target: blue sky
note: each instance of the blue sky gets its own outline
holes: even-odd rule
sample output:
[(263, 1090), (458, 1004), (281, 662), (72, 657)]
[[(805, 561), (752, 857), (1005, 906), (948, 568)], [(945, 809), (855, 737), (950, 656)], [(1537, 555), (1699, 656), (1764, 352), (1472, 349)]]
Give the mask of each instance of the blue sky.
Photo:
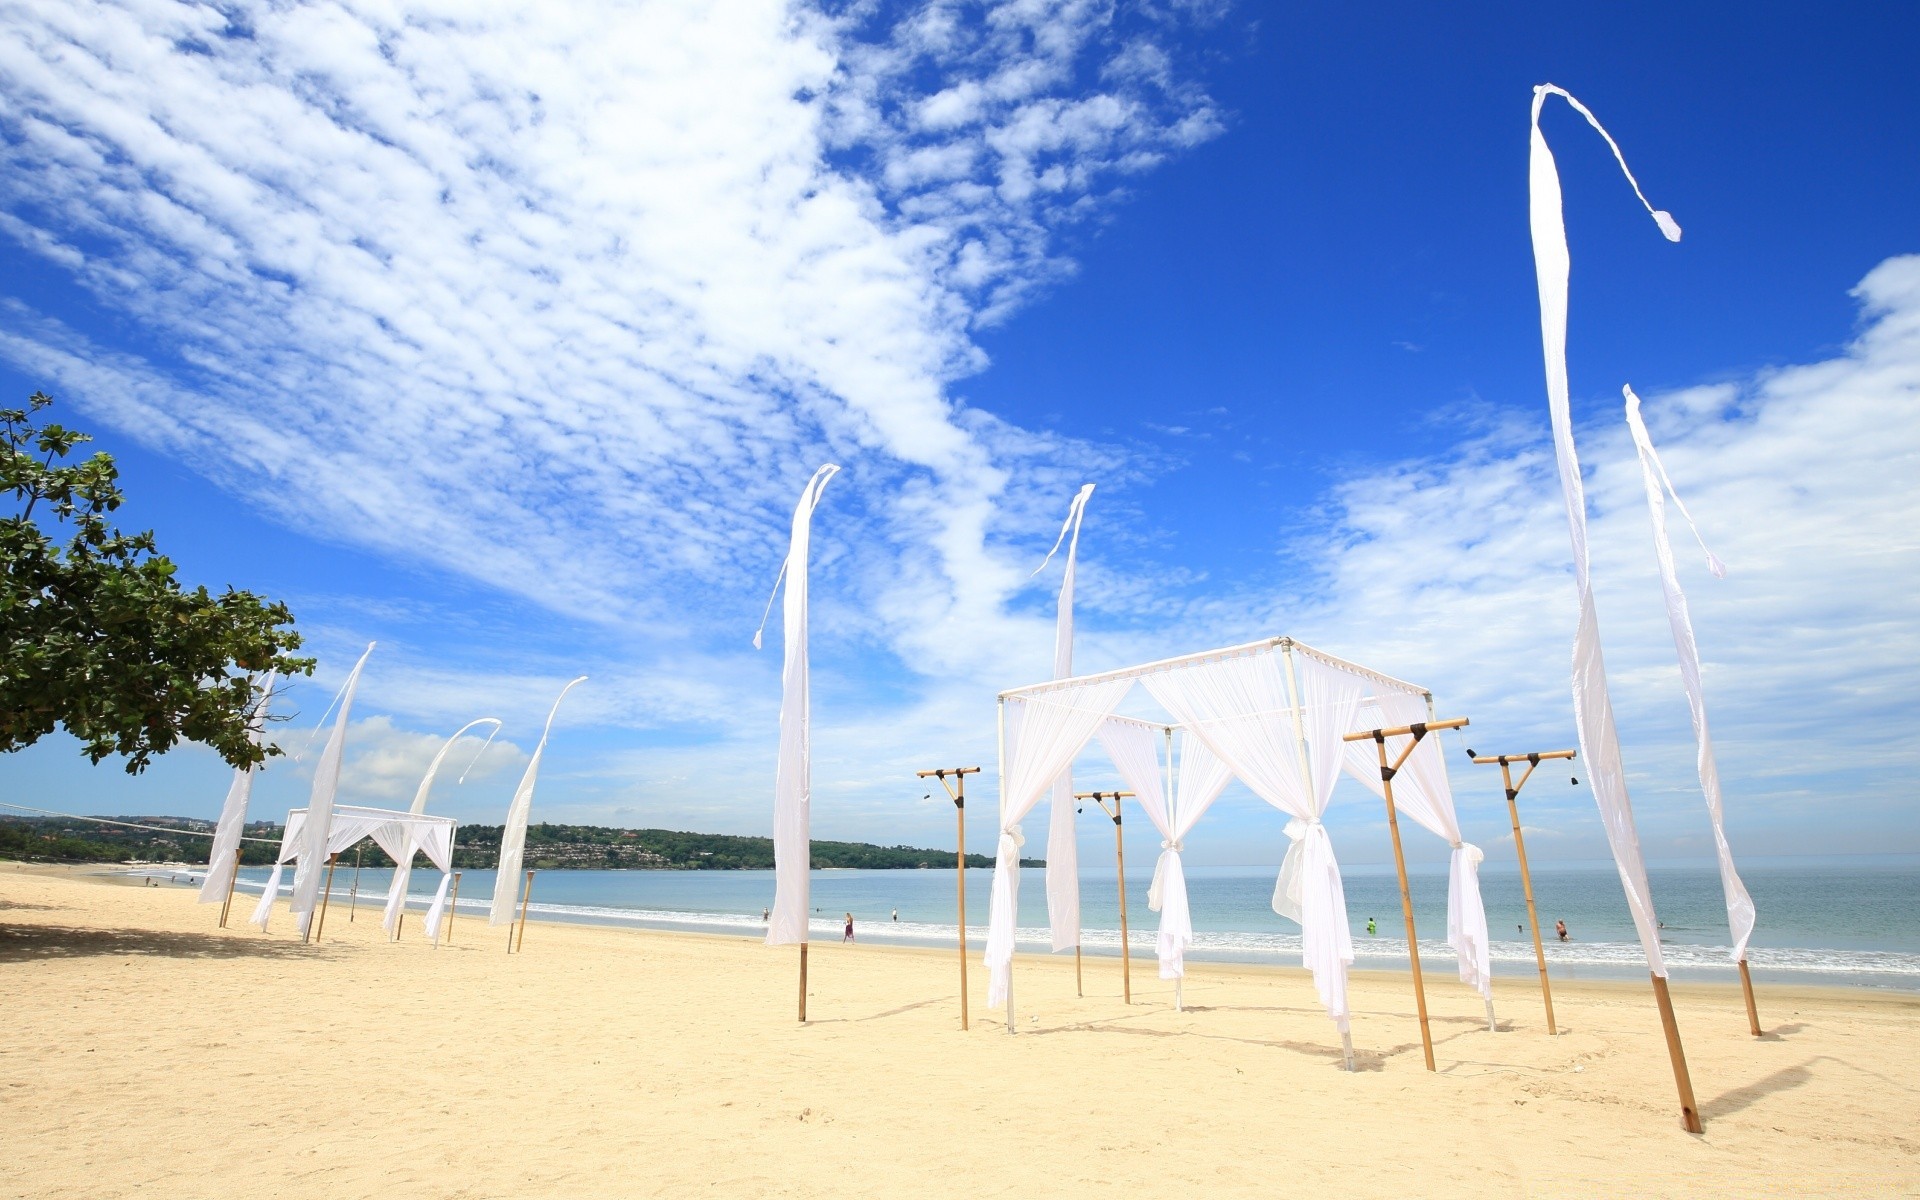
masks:
[[(1920, 313), (1915, 16), (1906, 6), (1499, 6), (1466, 18), (1434, 6), (1057, 3), (807, 8), (768, 3), (426, 8), (398, 27), (376, 6), (74, 6), (0, 16), (0, 389), (48, 389), (125, 469), (128, 524), (152, 526), (189, 581), (246, 587), (290, 602), (322, 670), (287, 696), (283, 741), (297, 751), (361, 646), (378, 638), (356, 711), (345, 792), (374, 804), (408, 797), (439, 739), (477, 715), (504, 718), (503, 738), (434, 807), (497, 822), (553, 693), (582, 672), (546, 758), (535, 818), (762, 833), (770, 828), (779, 648), (750, 649), (799, 488), (822, 460), (844, 465), (817, 515), (814, 632), (816, 835), (950, 845), (946, 802), (922, 802), (914, 768), (992, 758), (992, 693), (1048, 673), (1055, 566), (1029, 582), (1078, 484), (1097, 482), (1083, 537), (1078, 665), (1091, 670), (1282, 632), (1430, 687), (1483, 751), (1573, 744), (1565, 674), (1574, 606), (1565, 525), (1551, 471), (1525, 207), (1526, 108), (1535, 82), (1566, 86), (1608, 123), (1652, 199), (1687, 229), (1678, 248), (1659, 239), (1585, 124), (1550, 105), (1574, 259), (1570, 366), (1594, 519), (1595, 573), (1637, 810), (1655, 857), (1700, 856), (1710, 846), (1619, 388), (1633, 383), (1680, 490), (1732, 574), (1716, 582), (1684, 550), (1736, 852), (1920, 851), (1905, 781), (1918, 763), (1901, 713), (1920, 698), (1916, 542)], [(59, 737), (0, 762), (6, 797), (68, 811), (212, 814), (227, 781), (212, 755), (186, 749), (133, 781)], [(1194, 862), (1278, 862), (1283, 819), (1237, 788), (1188, 841)], [(1564, 784), (1529, 792), (1530, 851), (1548, 859), (1605, 853), (1590, 797)], [(1379, 862), (1388, 852), (1376, 801), (1346, 784), (1332, 820), (1343, 859)], [(1501, 855), (1504, 805), (1451, 746), (1467, 834)], [(256, 791), (259, 816), (303, 801), (305, 764), (278, 762)]]

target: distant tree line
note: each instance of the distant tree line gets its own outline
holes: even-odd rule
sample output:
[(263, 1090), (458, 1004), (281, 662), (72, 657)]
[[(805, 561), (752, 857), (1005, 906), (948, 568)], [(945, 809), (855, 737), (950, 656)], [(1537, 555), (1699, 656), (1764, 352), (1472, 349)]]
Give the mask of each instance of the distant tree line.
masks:
[[(528, 826), (524, 863), (531, 869), (639, 869), (684, 870), (770, 869), (775, 865), (771, 838), (541, 823)], [(171, 817), (116, 817), (142, 825), (178, 828), (178, 834), (66, 819), (0, 817), (0, 857), (56, 861), (206, 861), (213, 822)], [(944, 868), (954, 864), (953, 851), (818, 840), (811, 843), (813, 868), (901, 869)], [(503, 826), (466, 825), (457, 831), (454, 865), (457, 869), (490, 869), (497, 864)], [(256, 821), (245, 828), (246, 837), (264, 840), (241, 842), (243, 865), (269, 865), (276, 859), (281, 825)], [(373, 868), (393, 866), (391, 858), (370, 840), (343, 855), (343, 860)], [(968, 854), (967, 867), (992, 867), (990, 855)], [(1021, 859), (1022, 866), (1044, 866), (1043, 859)]]

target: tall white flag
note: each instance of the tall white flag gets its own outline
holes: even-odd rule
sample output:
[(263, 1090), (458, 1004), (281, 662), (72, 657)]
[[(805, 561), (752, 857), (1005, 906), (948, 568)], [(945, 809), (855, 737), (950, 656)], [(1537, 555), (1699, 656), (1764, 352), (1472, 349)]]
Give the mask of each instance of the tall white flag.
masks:
[(1722, 796), (1704, 702), (1700, 659), (1686, 596), (1680, 586), (1666, 526), (1666, 499), (1669, 494), (1698, 541), (1714, 577), (1725, 577), (1725, 568), (1706, 546), (1698, 528), (1675, 490), (1653, 445), (1640, 412), (1640, 400), (1630, 387), (1623, 387), (1627, 419), (1642, 468), (1664, 596), (1697, 745), (1697, 770), (1712, 825), (1731, 936), (1733, 962), (1743, 961), (1756, 920), (1755, 906), (1738, 874), (1724, 830)]
[[(217, 823), (207, 871), (197, 901), (202, 904), (219, 903), (225, 900), (237, 869), (236, 854), (243, 833), (254, 778), (264, 766), (264, 762), (236, 771)], [(263, 742), (269, 704), (276, 673), (269, 671), (259, 689), (259, 698), (248, 725), (248, 739), (257, 746)]]
[[(1072, 774), (1070, 766), (1052, 785), (1047, 860), (1045, 871), (1052, 949), (1057, 953), (1080, 945), (1080, 902), (1078, 873), (1076, 807), (1073, 792)], [(1034, 574), (1039, 574), (1064, 542), (1067, 548), (1064, 573), (1056, 609), (1056, 640), (1053, 669), (1054, 679), (1072, 676), (1073, 614), (1078, 539), (1085, 507), (1096, 486), (1088, 482), (1074, 496), (1059, 538)]]
[[(394, 935), (407, 897), (415, 852), (415, 843), (408, 837), (406, 854), (396, 862), (383, 912), (383, 926), (390, 937)], [(448, 739), (431, 761), (414, 797), (410, 810), (414, 814), (424, 814), (434, 780), (443, 761), (461, 737), (476, 726), (489, 725), (493, 727), (486, 744), (498, 733), (502, 723), (499, 719), (487, 717), (469, 722)]]
[[(808, 647), (808, 573), (811, 519), (826, 484), (840, 467), (830, 464), (820, 467), (803, 492), (792, 519), (789, 556), (782, 568), (785, 584), (783, 611), (785, 640), (779, 752), (774, 796), (774, 835), (776, 895), (765, 940), (768, 945), (801, 944), (808, 940), (810, 885), (810, 705)], [(754, 646), (761, 646), (761, 634), (756, 632)]]
[(582, 675), (568, 683), (556, 697), (545, 724), (542, 735), (511, 801), (504, 827), (489, 916), (489, 925), (511, 924), (519, 895), (519, 880), (523, 859), (525, 838), (537, 776), (555, 717), (562, 701), (573, 688), (588, 678)]
[(353, 669), (342, 692), (334, 727), (316, 765), (297, 863), (290, 908), (299, 921), (303, 938), (310, 925), (324, 875), (334, 806), (351, 708), (363, 668), (376, 644), (371, 642)]
[(1626, 782), (1608, 690), (1590, 572), (1584, 489), (1571, 424), (1566, 363), (1566, 339), (1570, 258), (1565, 236), (1561, 189), (1556, 165), (1538, 124), (1547, 95), (1563, 96), (1606, 139), (1635, 191), (1669, 241), (1679, 241), (1682, 232), (1671, 216), (1647, 203), (1615, 142), (1587, 108), (1563, 90), (1549, 84), (1536, 86), (1532, 103), (1529, 181), (1530, 225), (1538, 288), (1546, 381), (1558, 470), (1568, 517), (1574, 559), (1579, 608), (1572, 663), (1572, 699), (1581, 752), (1629, 907), (1653, 975), (1666, 976), (1658, 928)]

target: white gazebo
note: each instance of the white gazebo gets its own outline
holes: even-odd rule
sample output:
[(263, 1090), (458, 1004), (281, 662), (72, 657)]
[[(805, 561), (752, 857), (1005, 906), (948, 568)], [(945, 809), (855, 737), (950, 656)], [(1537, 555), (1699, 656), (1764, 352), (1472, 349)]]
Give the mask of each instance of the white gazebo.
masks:
[[(426, 917), (425, 935), (437, 942), (449, 890), (456, 823), (453, 818), (424, 813), (335, 804), (327, 831), (325, 858), (330, 859), (369, 836), (398, 864), (410, 864), (416, 851), (424, 852), (443, 875)], [(276, 863), (250, 921), (265, 932), (286, 865), (300, 859), (308, 810), (303, 808), (289, 811)], [(405, 903), (409, 871), (397, 868), (386, 899), (383, 925), (391, 935)], [(325, 862), (304, 864), (318, 870)]]
[[(1342, 769), (1382, 794), (1383, 782), (1370, 744), (1342, 741), (1352, 731), (1411, 725), (1433, 716), (1430, 691), (1282, 637), (1102, 673), (1054, 680), (1000, 692), (1000, 825), (985, 955), (990, 978), (989, 1004), (1006, 1004), (1008, 1032), (1015, 1031), (1011, 971), (1017, 923), (1021, 821), (1092, 739), (1098, 738), (1164, 839), (1150, 900), (1163, 916), (1158, 947), (1162, 977), (1179, 979), (1192, 933), (1180, 854), (1185, 835), (1233, 777), (1291, 818), (1285, 830), (1292, 841), (1277, 878), (1273, 908), (1301, 925), (1303, 958), (1352, 1064), (1347, 973), (1354, 956), (1342, 882), (1333, 849), (1321, 820)], [(1394, 781), (1395, 806), (1451, 844), (1448, 939), (1459, 956), (1461, 978), (1490, 1000), (1490, 956), (1477, 875), (1481, 852), (1462, 839), (1437, 738), (1420, 741)], [(1147, 722), (1115, 714), (1137, 681), (1173, 717), (1169, 723)], [(1159, 763), (1157, 743), (1165, 741), (1170, 761)], [(1173, 761), (1175, 734), (1180, 741), (1177, 771)]]

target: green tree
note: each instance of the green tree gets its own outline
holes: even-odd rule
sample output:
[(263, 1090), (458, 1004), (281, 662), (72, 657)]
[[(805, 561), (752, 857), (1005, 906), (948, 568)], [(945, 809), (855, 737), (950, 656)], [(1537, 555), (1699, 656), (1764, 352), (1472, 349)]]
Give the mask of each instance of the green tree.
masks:
[[(105, 452), (72, 464), (65, 461), (90, 436), (37, 419), (51, 398), (35, 392), (25, 409), (0, 409), (0, 496), (11, 496), (16, 510), (0, 518), (0, 750), (17, 751), (62, 726), (82, 741), (92, 762), (121, 754), (131, 775), (183, 739), (209, 745), (237, 769), (280, 751), (255, 745), (246, 730), (258, 697), (248, 673), (312, 674), (313, 660), (288, 656), (302, 644), (286, 605), (230, 588), (216, 597), (203, 586), (185, 591), (175, 578), (175, 564), (156, 552), (152, 532), (124, 535), (106, 520), (122, 503), (117, 467)], [(60, 546), (47, 527), (71, 538)]]

